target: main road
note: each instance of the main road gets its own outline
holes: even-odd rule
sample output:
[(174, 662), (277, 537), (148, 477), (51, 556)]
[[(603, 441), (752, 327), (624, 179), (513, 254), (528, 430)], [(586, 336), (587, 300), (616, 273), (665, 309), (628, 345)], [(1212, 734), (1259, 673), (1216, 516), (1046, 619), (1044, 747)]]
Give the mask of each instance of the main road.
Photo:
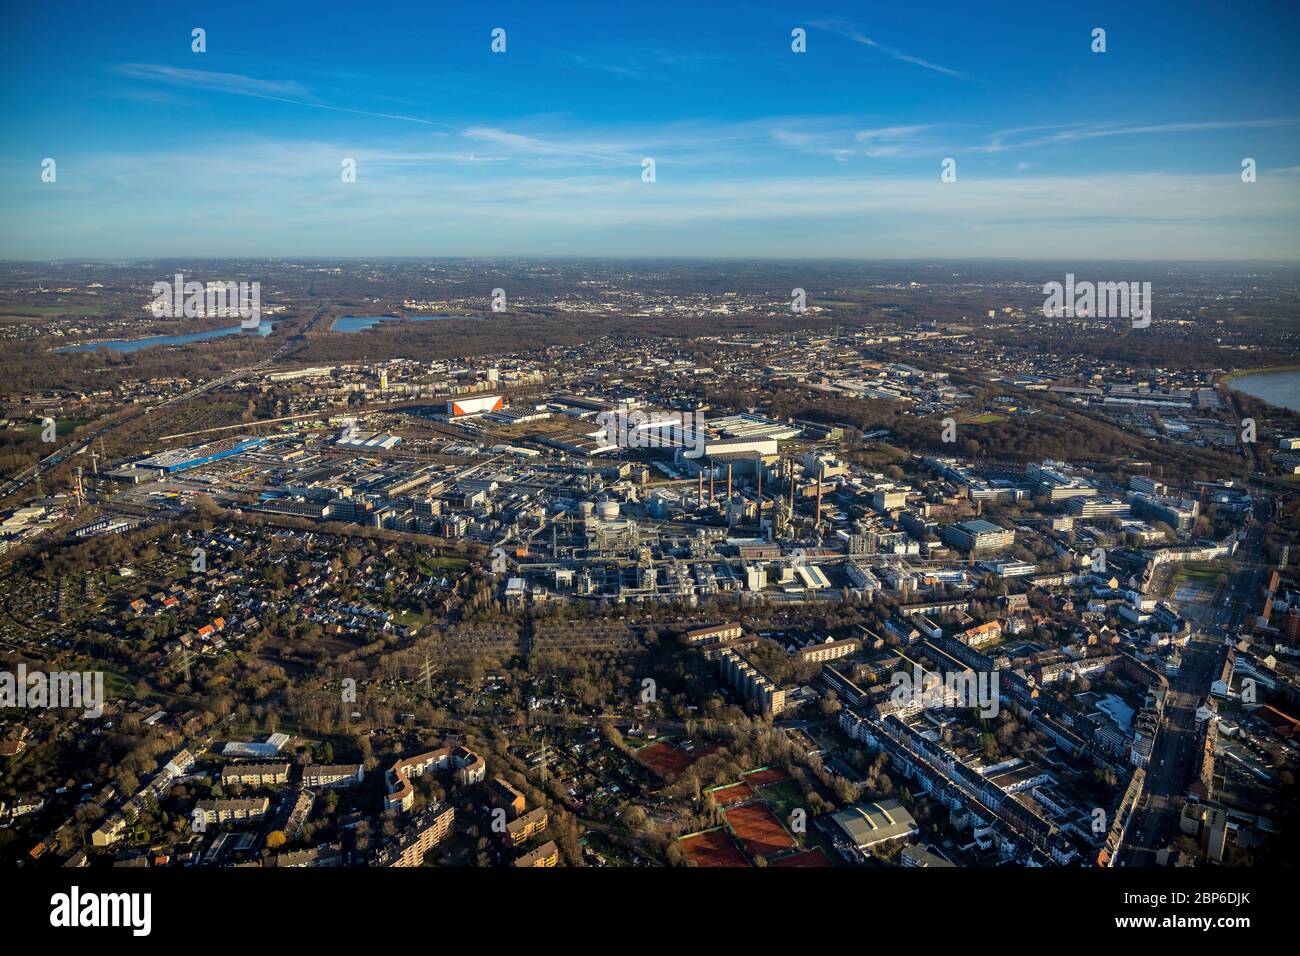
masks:
[[(1262, 524), (1251, 527), (1237, 552), (1237, 569), (1229, 581), (1216, 587), (1212, 600), (1204, 605), (1180, 606), (1195, 634), (1184, 648), (1182, 664), (1170, 687), (1170, 695), (1165, 706), (1165, 722), (1157, 732), (1147, 770), (1145, 793), (1136, 809), (1116, 858), (1116, 866), (1155, 866), (1157, 850), (1168, 845), (1176, 831), (1186, 790), (1199, 771), (1200, 759), (1195, 712), (1210, 691), (1226, 653), (1225, 642), (1253, 612), (1264, 569), (1261, 564)], [(1267, 521), (1271, 501), (1259, 504)]]

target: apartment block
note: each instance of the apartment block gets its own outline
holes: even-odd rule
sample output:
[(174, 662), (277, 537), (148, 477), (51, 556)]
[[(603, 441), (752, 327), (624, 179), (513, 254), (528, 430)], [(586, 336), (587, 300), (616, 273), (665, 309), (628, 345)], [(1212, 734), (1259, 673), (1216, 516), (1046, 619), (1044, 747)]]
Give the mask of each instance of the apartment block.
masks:
[(559, 852), (557, 844), (553, 841), (549, 841), (540, 847), (520, 857), (514, 861), (513, 866), (522, 868), (543, 867), (554, 867), (558, 865), (559, 859)]
[(260, 820), (264, 818), (269, 808), (269, 799), (265, 797), (243, 799), (202, 800), (196, 803), (196, 817), (201, 818), (206, 825), (221, 825), (226, 823), (250, 820)]
[(786, 692), (778, 687), (773, 681), (756, 668), (745, 658), (734, 650), (724, 649), (718, 656), (722, 676), (742, 695), (761, 709), (763, 713), (775, 716), (784, 711), (786, 706)]
[(488, 785), (489, 797), (492, 805), (506, 810), (511, 819), (518, 817), (523, 814), (525, 807), (525, 799), (523, 794), (503, 778), (498, 776), (492, 779)]
[(247, 786), (267, 786), (287, 783), (289, 774), (289, 762), (281, 763), (255, 764), (233, 764), (223, 767), (221, 773), (221, 781), (223, 785), (237, 784)]
[(546, 830), (549, 820), (548, 814), (545, 808), (540, 807), (526, 813), (506, 825), (506, 835), (511, 844), (517, 847), (522, 845), (536, 835)]
[(829, 641), (800, 648), (796, 653), (797, 658), (806, 661), (823, 662), (848, 656), (857, 652), (860, 647), (860, 642), (855, 637), (836, 641)]
[(320, 789), (335, 788), (347, 788), (359, 785), (364, 780), (364, 768), (359, 764), (353, 765), (312, 765), (304, 769), (303, 778), (304, 786)]
[(684, 635), (684, 642), (691, 645), (711, 644), (738, 638), (744, 633), (741, 624), (732, 622), (727, 624), (698, 628), (686, 631)]
[(385, 808), (407, 811), (413, 805), (414, 791), (410, 779), (431, 771), (436, 772), (448, 770), (454, 772), (456, 782), (463, 786), (482, 782), (485, 776), (486, 765), (482, 757), (462, 746), (452, 748), (443, 748), (396, 761), (387, 771), (386, 778), (388, 793), (385, 799)]
[(423, 862), (425, 854), (444, 839), (451, 830), (455, 815), (453, 807), (440, 803), (430, 807), (417, 816), (397, 837), (395, 842), (381, 849), (376, 855), (375, 864), (382, 867), (397, 868), (419, 867)]

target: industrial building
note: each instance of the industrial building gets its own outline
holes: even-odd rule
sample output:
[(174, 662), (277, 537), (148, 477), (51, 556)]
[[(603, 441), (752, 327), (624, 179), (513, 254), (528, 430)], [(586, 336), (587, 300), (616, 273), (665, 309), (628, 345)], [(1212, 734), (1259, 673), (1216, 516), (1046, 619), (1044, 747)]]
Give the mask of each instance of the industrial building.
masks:
[(1130, 491), (1127, 496), (1134, 513), (1147, 520), (1163, 522), (1178, 531), (1188, 531), (1195, 523), (1200, 513), (1200, 503), (1193, 499), (1181, 499), (1172, 497), (1149, 495), (1139, 491)]
[(164, 475), (172, 474), (218, 461), (260, 447), (268, 440), (259, 436), (229, 439), (191, 448), (162, 452), (140, 460), (133, 463), (133, 468), (152, 470)]
[(1036, 464), (1031, 463), (1026, 468), (1027, 477), (1037, 483), (1037, 492), (1046, 496), (1053, 502), (1091, 496), (1098, 494), (1096, 486), (1089, 480), (1064, 473), (1065, 464), (1057, 461), (1044, 461)]
[(1010, 547), (1014, 541), (1014, 532), (982, 519), (976, 519), (943, 526), (943, 537), (946, 543), (959, 550), (973, 554), (994, 552)]
[(336, 440), (336, 444), (342, 447), (389, 450), (397, 446), (403, 440), (398, 436), (391, 435), (378, 432), (368, 432), (362, 433), (349, 430), (341, 434)]
[(446, 414), (448, 418), (454, 419), (472, 417), (499, 411), (504, 407), (503, 397), (497, 395), (488, 395), (454, 400), (446, 403)]

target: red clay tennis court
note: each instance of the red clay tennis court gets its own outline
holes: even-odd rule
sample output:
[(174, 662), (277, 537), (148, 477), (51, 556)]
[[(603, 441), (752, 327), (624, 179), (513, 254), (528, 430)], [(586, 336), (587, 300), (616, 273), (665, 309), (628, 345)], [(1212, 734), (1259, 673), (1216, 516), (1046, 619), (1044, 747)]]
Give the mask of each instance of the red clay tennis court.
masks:
[(795, 842), (765, 803), (756, 802), (723, 810), (723, 817), (751, 856), (762, 855), (768, 858), (777, 852), (795, 847)]
[(701, 867), (748, 867), (749, 863), (737, 847), (725, 829), (718, 828), (682, 838), (680, 842), (688, 860)]
[(821, 848), (817, 847), (812, 849), (792, 854), (773, 860), (769, 860), (769, 865), (775, 867), (818, 868), (833, 866)]
[(754, 796), (754, 789), (746, 781), (734, 784), (728, 785), (709, 792), (716, 803), (722, 807), (728, 807), (745, 802)]
[(694, 761), (691, 755), (669, 743), (661, 741), (649, 745), (637, 751), (635, 755), (637, 760), (662, 777), (672, 774), (679, 774), (691, 765)]
[(786, 772), (779, 768), (765, 768), (760, 770), (753, 771), (745, 775), (745, 781), (755, 787), (760, 787), (765, 785), (782, 781), (788, 778)]

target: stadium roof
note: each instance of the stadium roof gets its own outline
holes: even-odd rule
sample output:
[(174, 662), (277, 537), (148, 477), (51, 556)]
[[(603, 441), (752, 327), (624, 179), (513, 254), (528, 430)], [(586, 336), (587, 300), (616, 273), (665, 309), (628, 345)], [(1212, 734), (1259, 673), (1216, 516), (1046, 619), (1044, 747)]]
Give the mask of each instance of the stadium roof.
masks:
[(917, 830), (916, 821), (897, 799), (887, 799), (878, 803), (866, 804), (855, 803), (846, 809), (832, 815), (832, 819), (859, 848), (869, 847), (879, 843), (908, 836)]

